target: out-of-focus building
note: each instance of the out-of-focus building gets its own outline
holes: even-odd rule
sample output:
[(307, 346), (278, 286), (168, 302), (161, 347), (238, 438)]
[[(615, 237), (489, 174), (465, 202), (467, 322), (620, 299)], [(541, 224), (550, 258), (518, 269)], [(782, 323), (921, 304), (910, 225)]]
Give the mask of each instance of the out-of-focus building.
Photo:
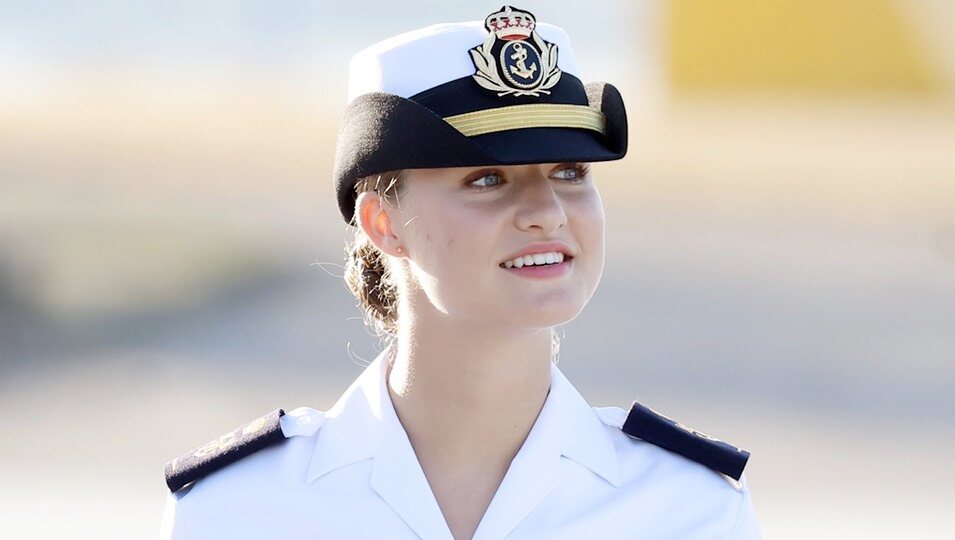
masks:
[(705, 2), (690, 0), (671, 0), (666, 10), (667, 68), (674, 89), (678, 91), (732, 91), (869, 93), (875, 91), (902, 93), (935, 93), (950, 87), (955, 80), (955, 11), (950, 2), (934, 0), (716, 0)]

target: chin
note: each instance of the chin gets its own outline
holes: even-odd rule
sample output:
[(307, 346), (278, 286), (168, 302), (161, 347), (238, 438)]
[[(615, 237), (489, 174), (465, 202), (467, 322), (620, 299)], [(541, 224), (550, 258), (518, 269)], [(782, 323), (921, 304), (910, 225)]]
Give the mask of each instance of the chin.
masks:
[(554, 304), (543, 306), (538, 306), (537, 309), (516, 310), (511, 312), (511, 317), (508, 318), (514, 326), (522, 326), (532, 328), (546, 328), (565, 324), (575, 319), (580, 313), (584, 306), (576, 303)]

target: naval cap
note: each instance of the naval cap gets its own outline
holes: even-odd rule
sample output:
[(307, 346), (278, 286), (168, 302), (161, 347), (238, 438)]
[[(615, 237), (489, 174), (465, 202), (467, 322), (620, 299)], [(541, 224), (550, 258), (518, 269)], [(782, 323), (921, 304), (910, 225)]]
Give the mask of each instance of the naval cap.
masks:
[(504, 6), (481, 21), (433, 25), (389, 38), (356, 53), (349, 65), (348, 102), (339, 129), (333, 178), (340, 211), (346, 223), (354, 225), (355, 183), (358, 178), (397, 169), (499, 165), (579, 161), (585, 162), (621, 159), (627, 150), (627, 120), (622, 97), (610, 83), (582, 83), (566, 31), (556, 26), (538, 22), (532, 13), (510, 6)]

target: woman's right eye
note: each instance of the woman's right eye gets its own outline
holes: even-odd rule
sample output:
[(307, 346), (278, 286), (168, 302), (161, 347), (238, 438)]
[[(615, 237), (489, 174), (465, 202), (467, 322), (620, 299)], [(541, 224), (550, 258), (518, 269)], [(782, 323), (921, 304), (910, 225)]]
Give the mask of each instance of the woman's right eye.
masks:
[[(498, 173), (488, 173), (469, 181), (469, 185), (473, 186), (479, 190), (488, 189), (495, 187), (501, 183), (503, 179)], [(481, 182), (485, 182), (482, 186)]]

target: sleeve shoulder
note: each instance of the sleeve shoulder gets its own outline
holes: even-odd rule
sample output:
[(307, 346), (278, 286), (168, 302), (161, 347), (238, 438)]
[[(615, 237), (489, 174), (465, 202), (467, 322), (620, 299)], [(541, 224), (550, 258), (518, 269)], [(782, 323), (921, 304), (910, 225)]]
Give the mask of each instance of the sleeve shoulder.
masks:
[(738, 508), (734, 526), (730, 538), (732, 540), (759, 540), (763, 538), (761, 528), (758, 521), (753, 504), (750, 489), (746, 481), (745, 472), (741, 478), (740, 483), (742, 496)]
[[(221, 517), (241, 512), (251, 500), (245, 490), (254, 485), (257, 497), (265, 497), (286, 485), (292, 479), (282, 474), (304, 477), (304, 470), (311, 455), (311, 447), (303, 440), (313, 437), (319, 430), (324, 420), (324, 411), (301, 407), (285, 413), (281, 408), (240, 427), (196, 450), (167, 463), (165, 467), (166, 483), (170, 490), (167, 494), (160, 530), (160, 540), (175, 540), (207, 538), (211, 529), (218, 531), (223, 527)], [(290, 443), (290, 439), (298, 439), (297, 443)], [(292, 462), (299, 466), (288, 466)]]

